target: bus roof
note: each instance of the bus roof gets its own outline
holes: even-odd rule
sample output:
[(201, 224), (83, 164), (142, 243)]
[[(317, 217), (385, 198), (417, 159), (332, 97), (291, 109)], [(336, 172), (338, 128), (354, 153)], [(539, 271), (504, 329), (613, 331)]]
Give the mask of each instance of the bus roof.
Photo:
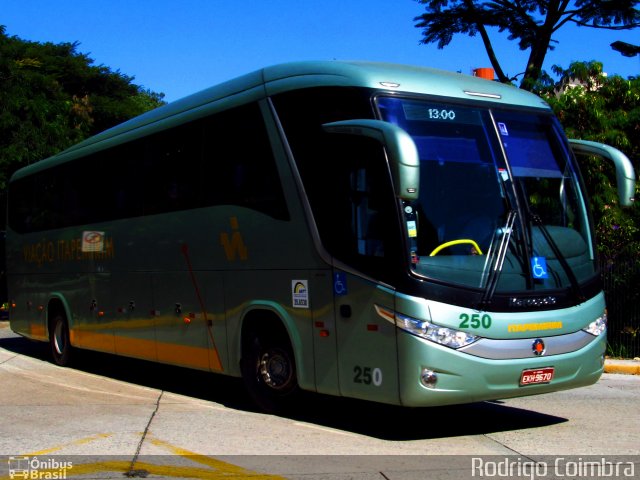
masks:
[(15, 179), (45, 168), (52, 164), (71, 159), (121, 143), (227, 108), (286, 91), (313, 87), (328, 86), (362, 87), (385, 91), (433, 95), (445, 98), (486, 101), (508, 105), (550, 110), (547, 104), (535, 95), (515, 87), (471, 76), (429, 68), (385, 63), (346, 61), (305, 61), (270, 66), (209, 88), (148, 112), (109, 129), (71, 147), (41, 162), (37, 162), (16, 172)]

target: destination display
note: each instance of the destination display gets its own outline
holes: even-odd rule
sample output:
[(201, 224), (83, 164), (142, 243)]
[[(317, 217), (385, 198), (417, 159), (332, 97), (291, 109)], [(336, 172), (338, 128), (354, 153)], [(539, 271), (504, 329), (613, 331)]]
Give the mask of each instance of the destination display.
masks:
[(477, 125), (481, 123), (480, 113), (476, 109), (454, 105), (433, 104), (422, 102), (402, 102), (405, 118), (411, 121), (424, 121), (463, 124), (470, 124)]

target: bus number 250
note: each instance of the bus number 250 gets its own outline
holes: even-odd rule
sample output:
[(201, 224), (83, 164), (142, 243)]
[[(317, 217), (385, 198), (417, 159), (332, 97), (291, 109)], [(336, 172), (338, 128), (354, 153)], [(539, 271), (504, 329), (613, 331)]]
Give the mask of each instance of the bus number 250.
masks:
[(468, 328), (470, 327), (476, 329), (480, 328), (487, 329), (491, 328), (492, 321), (491, 316), (487, 314), (480, 316), (480, 314), (475, 314), (469, 315), (464, 313), (459, 316), (459, 319), (463, 321), (460, 322), (459, 328)]
[(354, 370), (354, 383), (369, 385), (380, 386), (383, 378), (382, 371), (380, 368), (363, 367), (359, 366), (355, 366), (353, 372)]

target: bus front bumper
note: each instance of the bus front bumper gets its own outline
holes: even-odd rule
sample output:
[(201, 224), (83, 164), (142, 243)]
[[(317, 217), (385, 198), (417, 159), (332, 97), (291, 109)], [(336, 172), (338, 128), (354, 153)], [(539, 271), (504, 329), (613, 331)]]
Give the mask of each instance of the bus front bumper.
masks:
[[(606, 344), (606, 334), (596, 337), (588, 344), (573, 352), (546, 356), (535, 356), (532, 352), (530, 358), (523, 358), (499, 360), (483, 358), (439, 345), (404, 332), (398, 332), (400, 401), (402, 405), (412, 407), (444, 405), (502, 399), (546, 393), (594, 384), (603, 373)], [(544, 382), (521, 385), (523, 373), (544, 372), (538, 380)], [(546, 382), (551, 371), (553, 377)]]

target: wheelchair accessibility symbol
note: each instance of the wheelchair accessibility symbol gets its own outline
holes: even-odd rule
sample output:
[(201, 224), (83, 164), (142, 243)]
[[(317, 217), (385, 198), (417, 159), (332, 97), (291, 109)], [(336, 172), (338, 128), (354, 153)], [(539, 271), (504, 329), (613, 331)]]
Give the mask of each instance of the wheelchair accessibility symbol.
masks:
[(336, 296), (342, 296), (347, 294), (347, 285), (346, 274), (342, 272), (338, 272), (334, 274), (334, 292)]
[(548, 275), (546, 259), (545, 257), (531, 257), (531, 265), (533, 278), (538, 279), (544, 279), (548, 278)]

